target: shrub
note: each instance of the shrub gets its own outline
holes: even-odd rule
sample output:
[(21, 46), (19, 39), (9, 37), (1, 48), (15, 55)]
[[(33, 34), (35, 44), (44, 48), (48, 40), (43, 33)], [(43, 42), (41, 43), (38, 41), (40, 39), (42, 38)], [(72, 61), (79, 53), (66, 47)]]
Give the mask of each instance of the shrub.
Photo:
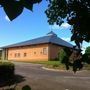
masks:
[(61, 49), (58, 54), (59, 61), (62, 62), (64, 58), (66, 55), (65, 51), (62, 49)]
[(0, 62), (0, 79), (4, 79), (5, 80), (10, 78), (14, 76), (14, 72), (15, 68), (14, 69), (14, 64), (9, 62)]
[(59, 51), (58, 57), (61, 63), (65, 64), (65, 63), (69, 62), (69, 58), (72, 52), (69, 48), (65, 47)]
[(83, 54), (82, 59), (82, 61), (88, 64), (90, 64), (90, 59), (88, 55), (89, 54)]

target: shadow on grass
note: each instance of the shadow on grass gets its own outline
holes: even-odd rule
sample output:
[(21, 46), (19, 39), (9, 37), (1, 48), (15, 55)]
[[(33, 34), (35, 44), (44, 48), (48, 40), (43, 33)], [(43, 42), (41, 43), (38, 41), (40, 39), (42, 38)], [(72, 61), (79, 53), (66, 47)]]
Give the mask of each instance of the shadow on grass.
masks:
[[(25, 81), (25, 77), (24, 77), (20, 75), (14, 75), (13, 77), (6, 79), (1, 79), (0, 77), (0, 88), (2, 88), (2, 90), (15, 90), (16, 87), (18, 83), (20, 83), (24, 81)], [(4, 89), (4, 88), (8, 86), (8, 89)], [(10, 86), (12, 86), (13, 84), (13, 88), (10, 88)]]

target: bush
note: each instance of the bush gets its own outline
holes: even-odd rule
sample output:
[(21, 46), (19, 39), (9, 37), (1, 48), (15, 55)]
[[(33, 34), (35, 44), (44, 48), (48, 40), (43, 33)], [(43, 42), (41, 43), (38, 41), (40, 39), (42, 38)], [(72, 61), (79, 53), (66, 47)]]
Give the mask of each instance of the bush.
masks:
[[(63, 64), (66, 64), (68, 62), (69, 59), (69, 56), (68, 53), (69, 51), (68, 48), (65, 48), (60, 50), (59, 54), (58, 54), (59, 61)], [(68, 51), (68, 52), (67, 52)]]
[(9, 62), (0, 62), (0, 79), (4, 79), (4, 80), (12, 78), (14, 76), (14, 72), (15, 68), (14, 69), (14, 64)]
[(65, 51), (62, 49), (61, 49), (58, 54), (59, 61), (62, 63), (63, 60), (66, 55)]
[(88, 54), (83, 54), (82, 59), (82, 61), (88, 64), (90, 64), (90, 59)]

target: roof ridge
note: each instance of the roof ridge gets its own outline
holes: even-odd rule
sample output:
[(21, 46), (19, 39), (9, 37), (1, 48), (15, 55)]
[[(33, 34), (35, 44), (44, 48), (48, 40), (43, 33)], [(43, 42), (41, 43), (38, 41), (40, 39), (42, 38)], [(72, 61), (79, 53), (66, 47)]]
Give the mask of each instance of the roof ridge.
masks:
[(3, 48), (16, 47), (21, 46), (34, 45), (38, 44), (51, 43), (63, 46), (70, 47), (71, 47), (72, 49), (73, 45), (66, 41), (62, 39), (55, 35), (48, 35), (44, 36), (36, 38), (29, 40), (24, 41), (17, 43), (9, 45), (2, 47)]

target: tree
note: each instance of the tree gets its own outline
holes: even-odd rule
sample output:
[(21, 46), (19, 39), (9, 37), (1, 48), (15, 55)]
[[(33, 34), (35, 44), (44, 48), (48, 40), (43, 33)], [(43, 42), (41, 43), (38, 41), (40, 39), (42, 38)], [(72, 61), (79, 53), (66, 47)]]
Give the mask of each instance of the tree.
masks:
[[(48, 18), (48, 20), (49, 24), (54, 25), (52, 24), (56, 24), (60, 26), (64, 21), (65, 18), (67, 22), (67, 23), (71, 25), (72, 26), (71, 31), (72, 35), (71, 37), (71, 41), (73, 41), (77, 44), (76, 45), (74, 48), (77, 46), (78, 46), (78, 47), (80, 50), (79, 50), (77, 55), (76, 56), (78, 57), (81, 53), (81, 47), (83, 41), (85, 41), (90, 42), (90, 30), (89, 32), (90, 28), (90, 0), (49, 0), (49, 3), (48, 8), (45, 12)], [(75, 73), (78, 68), (81, 69), (83, 67), (81, 58), (76, 59), (78, 58), (76, 58), (74, 62), (73, 63), (73, 70)]]
[(90, 30), (89, 32), (90, 28), (90, 0), (50, 0), (48, 7), (48, 8), (45, 12), (48, 18), (49, 25), (50, 23), (51, 25), (55, 24), (55, 23), (60, 26), (64, 21), (63, 19), (66, 18), (68, 25), (69, 23), (72, 27), (71, 30), (72, 34), (71, 41), (75, 41), (75, 42), (79, 49), (81, 48), (80, 45), (81, 45), (83, 41), (85, 41), (89, 42), (90, 40)]
[(63, 60), (66, 55), (66, 51), (65, 53), (64, 49), (61, 49), (58, 54), (58, 58), (61, 63), (64, 63)]
[(69, 70), (69, 66), (71, 66), (71, 62), (70, 62), (69, 58), (72, 52), (69, 48), (65, 47), (59, 51), (58, 56), (59, 59), (62, 64), (65, 64), (67, 70)]
[(21, 14), (22, 13), (24, 8), (26, 8), (32, 11), (33, 7), (33, 4), (38, 3), (39, 3), (43, 0), (0, 0), (0, 7), (3, 7), (4, 10), (7, 15), (11, 21)]
[(86, 48), (85, 53), (84, 55), (83, 53), (82, 60), (84, 62), (90, 64), (90, 46)]
[(90, 55), (90, 46), (86, 48), (85, 53), (86, 54)]

